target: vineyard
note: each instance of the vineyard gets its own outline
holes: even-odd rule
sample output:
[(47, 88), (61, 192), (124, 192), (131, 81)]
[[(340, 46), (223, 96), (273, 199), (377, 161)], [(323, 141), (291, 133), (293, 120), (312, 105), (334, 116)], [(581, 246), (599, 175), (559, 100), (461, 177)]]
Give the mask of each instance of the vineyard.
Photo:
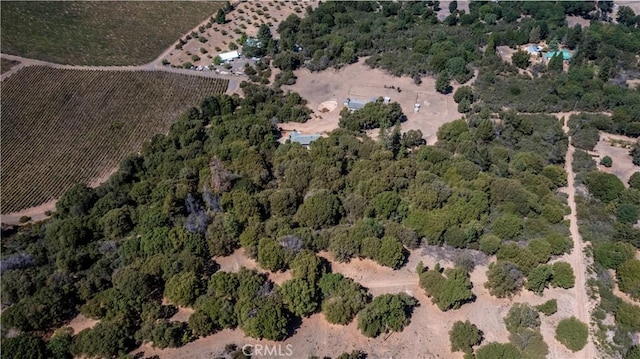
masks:
[(0, 59), (0, 60), (0, 73), (3, 74), (8, 71), (14, 66), (20, 63), (19, 62), (3, 58)]
[(184, 110), (208, 96), (224, 92), (228, 85), (228, 80), (150, 71), (101, 71), (67, 70), (44, 67), (26, 67), (0, 84), (2, 116), (0, 127), (2, 138), (1, 156), (2, 162), (2, 213), (9, 213), (37, 205), (58, 197), (74, 184), (80, 182), (86, 183), (111, 171), (128, 153), (139, 150), (143, 142), (158, 133), (166, 133), (171, 125)]
[(220, 2), (182, 1), (63, 1), (1, 1), (0, 39), (2, 52), (15, 55), (63, 64), (78, 65), (138, 65), (152, 61), (174, 42), (201, 22), (213, 15), (224, 3)]

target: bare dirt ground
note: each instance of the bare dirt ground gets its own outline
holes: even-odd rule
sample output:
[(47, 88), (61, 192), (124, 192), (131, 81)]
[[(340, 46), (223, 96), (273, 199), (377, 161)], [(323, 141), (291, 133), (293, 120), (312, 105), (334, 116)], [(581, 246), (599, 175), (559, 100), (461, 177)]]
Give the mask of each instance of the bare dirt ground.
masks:
[[(342, 109), (345, 99), (349, 98), (353, 100), (368, 100), (372, 97), (389, 96), (392, 102), (399, 102), (408, 120), (401, 125), (403, 132), (413, 129), (420, 129), (428, 144), (436, 143), (436, 130), (443, 124), (461, 118), (452, 95), (443, 95), (435, 91), (435, 79), (425, 76), (421, 85), (416, 85), (410, 77), (395, 77), (379, 69), (372, 69), (364, 63), (364, 58), (358, 62), (337, 70), (328, 69), (321, 72), (311, 72), (306, 69), (297, 70), (295, 74), (298, 78), (296, 84), (282, 87), (298, 93), (308, 101), (308, 107), (313, 111), (312, 118), (305, 123), (285, 123), (278, 125), (284, 130), (297, 130), (304, 133), (326, 133), (338, 128), (339, 114)], [(419, 113), (414, 113), (414, 106), (417, 102), (420, 106)], [(335, 102), (337, 106), (332, 110), (326, 104)], [(329, 112), (322, 112), (321, 108), (326, 108)], [(454, 84), (454, 89), (459, 86)]]
[(590, 25), (590, 21), (579, 16), (566, 16), (566, 20), (569, 28), (572, 28), (579, 24), (583, 28), (589, 27)]
[(76, 335), (81, 331), (85, 329), (92, 328), (100, 321), (85, 317), (83, 314), (79, 314), (71, 320), (65, 327), (71, 327)]
[[(133, 352), (145, 351), (145, 356), (158, 355), (162, 358), (212, 358), (223, 351), (225, 344), (234, 343), (240, 346), (247, 344), (291, 344), (296, 358), (305, 358), (311, 355), (327, 355), (335, 357), (343, 352), (358, 349), (366, 351), (371, 358), (462, 358), (462, 353), (450, 353), (448, 333), (456, 320), (470, 320), (484, 332), (485, 342), (508, 342), (508, 334), (503, 319), (514, 302), (526, 302), (536, 306), (552, 298), (558, 299), (559, 312), (550, 317), (542, 317), (542, 333), (550, 349), (549, 358), (593, 358), (584, 352), (572, 353), (554, 339), (555, 328), (561, 319), (577, 314), (574, 290), (547, 289), (542, 297), (527, 291), (522, 292), (510, 300), (491, 297), (483, 285), (486, 280), (487, 260), (482, 260), (472, 273), (473, 291), (477, 298), (475, 302), (463, 305), (459, 310), (443, 312), (437, 308), (419, 287), (415, 267), (419, 261), (432, 268), (437, 262), (446, 267), (454, 265), (440, 249), (430, 247), (411, 251), (407, 265), (397, 271), (381, 266), (370, 260), (355, 259), (348, 263), (336, 263), (330, 254), (325, 252), (319, 254), (331, 262), (332, 270), (355, 280), (368, 288), (373, 295), (404, 292), (417, 298), (421, 304), (414, 311), (409, 325), (400, 333), (394, 333), (388, 337), (384, 335), (374, 339), (364, 337), (358, 330), (356, 321), (346, 326), (330, 325), (320, 313), (304, 319), (301, 325), (289, 339), (279, 343), (245, 337), (241, 330), (225, 330), (210, 336), (199, 339), (181, 348), (158, 350), (145, 345)], [(231, 256), (215, 259), (221, 266), (221, 270), (236, 271), (242, 266), (257, 268), (255, 262), (245, 257), (241, 249)]]
[(608, 168), (602, 165), (598, 164), (598, 169), (603, 172), (615, 174), (628, 188), (628, 182), (632, 174), (640, 170), (640, 166), (633, 165), (632, 158), (629, 154), (632, 145), (639, 139), (620, 135), (617, 135), (601, 132), (599, 141), (593, 151), (598, 154), (600, 158), (607, 156), (611, 157), (613, 161), (612, 167)]

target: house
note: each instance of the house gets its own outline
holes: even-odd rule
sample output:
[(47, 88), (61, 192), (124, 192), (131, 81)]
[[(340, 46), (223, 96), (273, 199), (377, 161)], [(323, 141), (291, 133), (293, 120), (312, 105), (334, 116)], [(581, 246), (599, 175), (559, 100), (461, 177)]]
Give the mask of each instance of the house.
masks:
[(552, 58), (557, 55), (562, 55), (564, 61), (570, 61), (572, 57), (571, 53), (567, 50), (562, 50), (560, 51), (552, 51), (545, 53), (545, 59), (548, 61)]
[(238, 51), (236, 50), (228, 52), (222, 53), (221, 53), (218, 55), (222, 63), (228, 63), (236, 59), (240, 58), (240, 55)]
[(289, 140), (293, 143), (300, 143), (302, 146), (307, 147), (314, 141), (321, 137), (321, 135), (319, 134), (302, 134), (296, 131), (292, 131), (289, 135)]
[(366, 101), (368, 100), (353, 100), (349, 98), (347, 98), (343, 103), (343, 105), (349, 109), (351, 111), (355, 111), (364, 108), (367, 103), (374, 102), (376, 98), (373, 98), (373, 100)]
[(537, 55), (541, 52), (543, 48), (537, 45), (531, 45), (527, 47), (526, 47), (525, 51), (531, 55)]

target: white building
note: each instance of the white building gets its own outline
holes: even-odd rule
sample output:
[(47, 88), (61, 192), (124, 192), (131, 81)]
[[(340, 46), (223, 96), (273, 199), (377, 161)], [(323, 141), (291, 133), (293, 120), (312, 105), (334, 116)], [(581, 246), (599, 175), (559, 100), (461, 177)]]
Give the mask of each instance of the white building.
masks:
[(236, 50), (228, 52), (222, 53), (221, 53), (217, 56), (219, 56), (222, 63), (227, 63), (236, 59), (240, 58), (240, 55), (238, 51)]

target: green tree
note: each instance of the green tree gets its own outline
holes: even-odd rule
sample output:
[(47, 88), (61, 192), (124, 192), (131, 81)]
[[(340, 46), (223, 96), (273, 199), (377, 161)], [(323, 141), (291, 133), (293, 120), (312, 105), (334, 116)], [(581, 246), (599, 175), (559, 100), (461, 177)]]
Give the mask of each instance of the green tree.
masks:
[(418, 303), (416, 299), (404, 293), (398, 294), (384, 294), (374, 298), (374, 300), (362, 310), (358, 317), (358, 327), (363, 334), (368, 337), (376, 337), (381, 334), (391, 331), (399, 332), (403, 330), (405, 326), (409, 324), (411, 313), (413, 309)]
[(563, 70), (563, 55), (558, 53), (552, 57), (551, 58), (548, 63), (548, 69), (551, 71), (558, 72), (562, 72)]
[(4, 339), (2, 342), (2, 358), (15, 359), (44, 359), (48, 357), (46, 346), (43, 340), (39, 337), (26, 333), (24, 333), (17, 336)]
[(104, 233), (105, 237), (113, 239), (121, 238), (126, 234), (133, 228), (133, 224), (130, 217), (131, 217), (130, 212), (128, 207), (119, 208), (111, 210), (105, 214), (102, 218), (100, 222), (102, 226)]
[(480, 250), (486, 254), (491, 255), (495, 254), (499, 250), (502, 243), (502, 240), (497, 236), (489, 234), (485, 234), (480, 238), (479, 242)]
[(552, 265), (553, 275), (552, 281), (551, 283), (555, 286), (560, 287), (566, 289), (573, 288), (575, 284), (575, 278), (572, 267), (569, 263), (565, 262), (556, 262)]
[(375, 257), (373, 259), (380, 264), (394, 269), (397, 269), (401, 267), (406, 259), (406, 252), (402, 244), (398, 239), (393, 237), (385, 236), (380, 241), (380, 246)]
[(519, 291), (522, 287), (524, 281), (523, 280), (522, 272), (514, 264), (507, 262), (492, 262), (489, 266), (487, 273), (488, 281), (483, 285), (489, 289), (490, 294), (499, 298), (510, 297)]
[(223, 10), (224, 9), (219, 9), (216, 15), (215, 20), (218, 24), (224, 24), (226, 21), (225, 14)]
[(556, 299), (552, 299), (547, 301), (540, 305), (536, 306), (537, 311), (538, 310), (547, 316), (549, 316), (556, 313), (557, 311), (557, 301)]
[(629, 259), (620, 265), (617, 270), (616, 274), (621, 292), (622, 291), (628, 294), (635, 299), (640, 299), (640, 260), (634, 259)]
[(73, 329), (69, 327), (65, 327), (57, 330), (53, 335), (47, 344), (47, 348), (52, 358), (59, 359), (72, 359), (71, 348), (73, 341)]
[(616, 313), (615, 314), (616, 324), (624, 328), (627, 328), (636, 331), (640, 330), (640, 306), (634, 305), (623, 301), (619, 303)]
[(477, 349), (475, 357), (477, 359), (519, 359), (523, 357), (520, 352), (513, 344), (507, 343), (506, 344), (493, 342), (485, 345)]
[(625, 223), (634, 224), (637, 222), (640, 215), (639, 211), (638, 206), (633, 204), (628, 203), (624, 203), (619, 205), (616, 212), (616, 216), (619, 221)]
[(329, 225), (334, 225), (338, 223), (343, 214), (343, 208), (337, 196), (326, 192), (321, 192), (306, 199), (297, 211), (296, 216), (297, 219), (302, 225), (317, 229)]
[(164, 295), (170, 302), (182, 306), (192, 306), (196, 299), (201, 293), (201, 287), (200, 282), (197, 276), (192, 270), (188, 272), (183, 272), (173, 276), (167, 282), (165, 286)]
[(595, 197), (605, 202), (610, 202), (618, 198), (625, 189), (624, 185), (618, 178), (618, 177), (612, 174), (595, 171), (590, 171), (585, 176), (585, 182), (590, 193)]
[(451, 345), (451, 351), (462, 351), (466, 353), (472, 353), (473, 347), (481, 343), (483, 334), (476, 325), (467, 320), (466, 322), (459, 321), (455, 322), (452, 328), (449, 332), (449, 334)]
[(588, 336), (588, 326), (574, 317), (570, 317), (560, 321), (556, 329), (555, 338), (566, 347), (573, 352), (579, 351), (587, 344)]
[(640, 171), (635, 171), (631, 176), (628, 182), (630, 188), (636, 189), (640, 190)]
[(553, 271), (550, 266), (546, 265), (540, 265), (531, 271), (527, 276), (527, 281), (525, 287), (529, 290), (541, 296), (543, 292), (547, 287), (553, 276)]
[(512, 56), (512, 61), (515, 66), (522, 69), (526, 69), (530, 64), (530, 56), (528, 52), (520, 50), (517, 50)]
[(504, 320), (508, 331), (513, 333), (519, 329), (539, 329), (541, 323), (539, 315), (537, 311), (527, 304), (523, 303), (515, 303), (510, 309)]
[(355, 316), (369, 301), (370, 297), (362, 286), (350, 279), (345, 277), (338, 273), (326, 273), (321, 279), (318, 285), (321, 290), (323, 299), (322, 306), (322, 311), (327, 321), (333, 324), (347, 325)]
[(283, 283), (281, 289), (283, 303), (287, 305), (290, 311), (294, 314), (300, 316), (307, 316), (316, 311), (318, 304), (315, 291), (315, 287), (313, 285), (302, 279), (295, 278)]
[(513, 214), (507, 213), (495, 219), (492, 226), (494, 235), (495, 234), (502, 239), (507, 240), (512, 239), (516, 237), (521, 234), (524, 227), (521, 218)]
[(622, 24), (632, 27), (639, 23), (640, 21), (633, 10), (630, 7), (626, 6), (620, 6), (618, 10), (617, 17), (617, 21)]
[(608, 168), (609, 168), (612, 166), (613, 162), (610, 156), (605, 156), (601, 159), (600, 164), (602, 165)]
[(437, 78), (436, 80), (435, 87), (436, 91), (442, 94), (448, 94), (452, 91), (452, 87), (450, 84), (450, 79), (448, 74), (446, 73), (440, 73)]

